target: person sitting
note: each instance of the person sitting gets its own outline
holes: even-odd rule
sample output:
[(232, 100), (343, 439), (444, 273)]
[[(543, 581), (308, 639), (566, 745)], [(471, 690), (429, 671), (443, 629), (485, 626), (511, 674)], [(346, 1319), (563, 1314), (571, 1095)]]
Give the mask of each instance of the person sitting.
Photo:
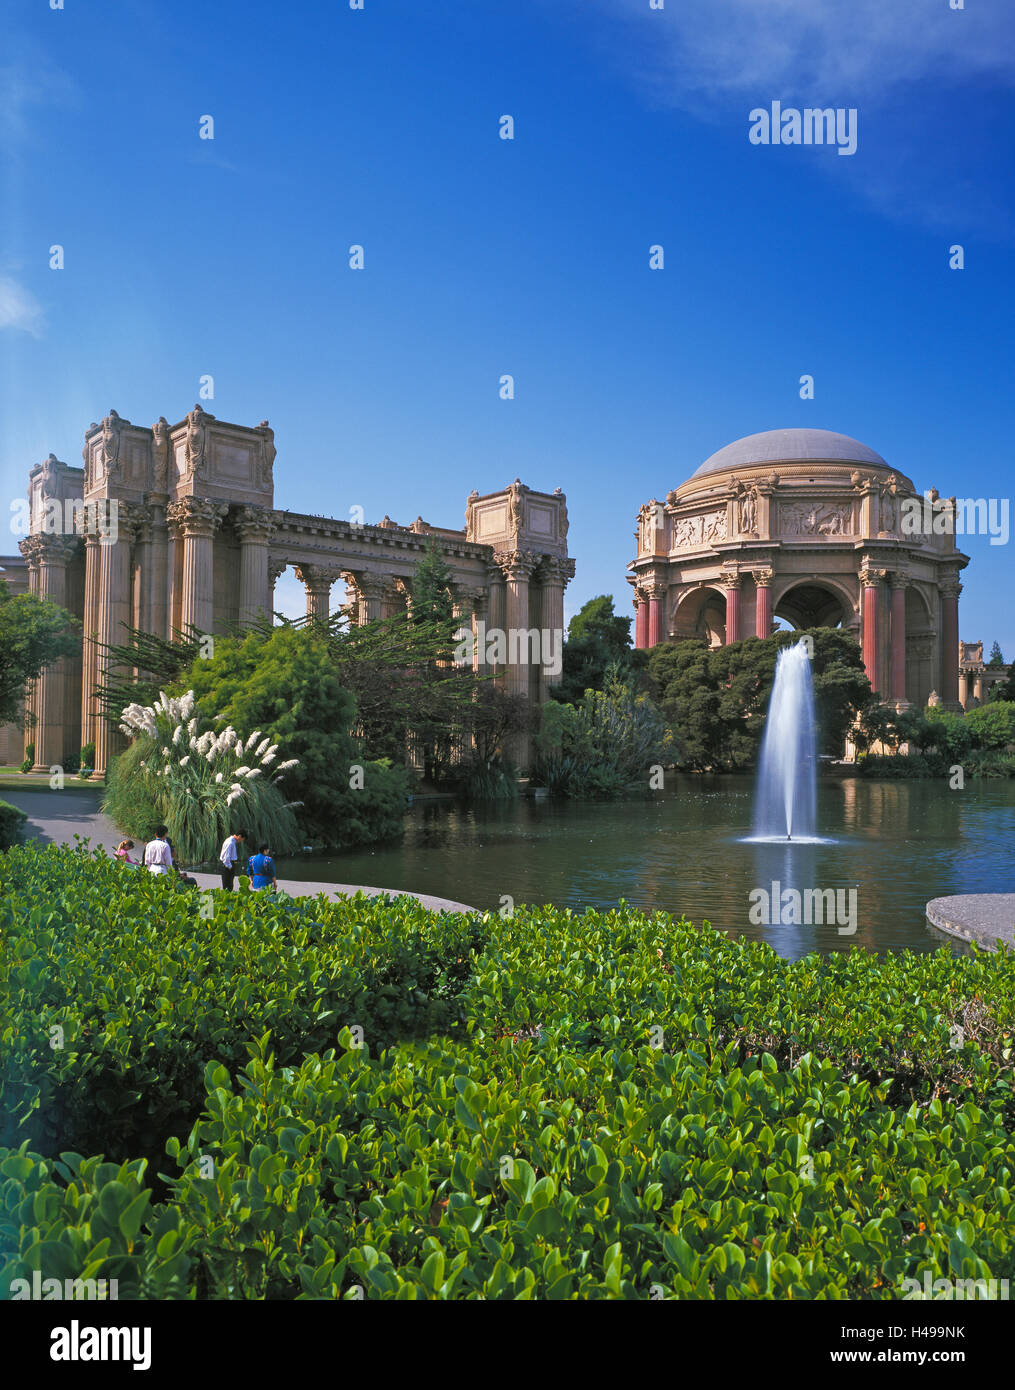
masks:
[(173, 867), (173, 858), (171, 849), (167, 839), (167, 828), (162, 825), (157, 827), (153, 838), (146, 846), (144, 853), (144, 865), (152, 874), (161, 875), (168, 875)]
[(249, 858), (248, 867), (250, 873), (252, 890), (275, 889), (276, 883), (275, 865), (270, 855), (270, 848), (266, 845), (261, 845), (256, 854)]
[(114, 859), (121, 863), (134, 867), (139, 867), (138, 861), (131, 857), (130, 852), (135, 847), (134, 840), (126, 839), (120, 842), (113, 854)]

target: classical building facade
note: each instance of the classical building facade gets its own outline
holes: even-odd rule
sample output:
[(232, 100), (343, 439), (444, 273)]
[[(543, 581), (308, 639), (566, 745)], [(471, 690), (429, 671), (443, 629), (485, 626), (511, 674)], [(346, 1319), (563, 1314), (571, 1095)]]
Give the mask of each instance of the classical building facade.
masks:
[[(92, 692), (103, 674), (104, 648), (123, 641), (130, 626), (164, 637), (189, 626), (213, 635), (272, 611), (274, 582), (289, 565), (305, 586), (308, 616), (327, 616), (333, 608), (332, 588), (341, 579), (351, 621), (366, 622), (393, 614), (406, 606), (416, 565), (434, 535), (452, 572), (454, 600), (464, 629), (530, 634), (538, 629), (563, 633), (563, 592), (575, 569), (567, 551), (567, 502), (562, 492), (540, 493), (515, 480), (507, 489), (468, 497), (465, 528), (449, 530), (417, 520), (404, 527), (386, 517), (377, 525), (277, 510), (274, 499), (275, 435), (266, 420), (252, 428), (224, 422), (196, 405), (180, 422), (138, 426), (112, 412), (86, 431), (81, 469), (50, 456), (30, 472), (28, 500), (29, 530), (16, 557), (0, 558), (0, 574), (14, 589), (52, 598), (80, 617), (85, 635), (80, 655), (50, 666), (26, 694), (31, 727), (2, 731), (1, 747), (34, 743), (36, 769), (47, 770), (94, 741), (96, 771), (103, 771), (121, 736), (98, 713)], [(555, 677), (533, 642), (508, 640), (505, 660), (484, 664), (493, 648), (476, 643), (475, 667), (502, 676), (506, 688), (542, 704)]]
[(636, 615), (636, 646), (646, 648), (662, 641), (697, 635), (716, 645), (772, 634), (777, 617), (793, 627), (840, 626), (858, 640), (871, 686), (896, 707), (936, 700), (957, 710), (983, 693), (966, 680), (960, 693), (959, 575), (969, 558), (956, 548), (953, 500), (917, 493), (913, 483), (868, 447), (841, 434), (815, 429), (785, 429), (749, 436), (719, 450), (661, 502), (653, 498), (638, 512), (637, 556), (629, 565)]

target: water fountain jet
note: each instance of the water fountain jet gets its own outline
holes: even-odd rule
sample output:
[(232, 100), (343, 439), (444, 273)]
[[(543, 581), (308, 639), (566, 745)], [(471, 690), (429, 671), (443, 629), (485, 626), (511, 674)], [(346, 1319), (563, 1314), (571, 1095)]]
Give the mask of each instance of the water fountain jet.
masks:
[(779, 652), (761, 751), (754, 831), (756, 839), (789, 841), (815, 839), (816, 785), (816, 743), (813, 688), (807, 644), (799, 642)]

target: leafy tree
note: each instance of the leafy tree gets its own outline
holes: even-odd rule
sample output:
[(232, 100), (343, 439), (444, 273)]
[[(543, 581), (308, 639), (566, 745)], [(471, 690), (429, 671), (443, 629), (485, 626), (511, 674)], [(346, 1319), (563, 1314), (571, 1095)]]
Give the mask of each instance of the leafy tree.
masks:
[(239, 729), (260, 729), (300, 763), (284, 784), (289, 798), (302, 802), (297, 815), (306, 834), (340, 848), (400, 834), (409, 778), (403, 768), (367, 759), (353, 731), (357, 718), (355, 696), (340, 683), (327, 631), (311, 624), (298, 628), (286, 624), (268, 631), (259, 626), (240, 637), (217, 639), (212, 659), (197, 659), (182, 681), (185, 689), (194, 689), (200, 708), (220, 726), (230, 724)]
[(47, 666), (58, 660), (76, 654), (81, 625), (68, 611), (50, 601), (31, 594), (13, 595), (8, 584), (0, 579), (0, 724), (17, 722), (22, 714), (26, 683), (37, 678)]
[[(969, 725), (967, 716), (938, 706), (929, 706), (924, 712), (924, 717), (934, 736), (926, 745), (942, 753), (953, 762), (959, 762), (969, 754), (976, 745), (973, 728)], [(927, 738), (931, 739), (932, 735), (928, 733)]]
[(631, 619), (615, 615), (613, 596), (601, 595), (588, 600), (570, 622), (563, 651), (561, 680), (553, 690), (554, 698), (563, 703), (576, 703), (582, 699), (586, 690), (603, 690), (611, 665), (623, 673), (643, 671), (647, 664), (647, 653), (632, 649), (630, 631)]
[(689, 639), (652, 648), (648, 665), (653, 692), (676, 741), (678, 763), (694, 769), (737, 769), (753, 766), (758, 753), (779, 650), (808, 636), (813, 646), (812, 671), (819, 738), (823, 752), (840, 755), (847, 734), (859, 714), (872, 700), (859, 646), (848, 635), (832, 628), (816, 628), (803, 632), (780, 632), (767, 639), (751, 639), (712, 649), (701, 639)]
[(451, 623), (453, 616), (452, 572), (446, 562), (436, 537), (429, 536), (424, 554), (416, 566), (412, 583), (412, 618), (415, 623)]
[(985, 749), (1004, 750), (1015, 744), (1015, 703), (1007, 701), (996, 701), (978, 707), (968, 712), (965, 717), (965, 724), (974, 737), (977, 747)]
[(992, 666), (999, 666), (1004, 664), (1004, 660), (999, 643), (995, 640), (992, 646), (988, 660), (987, 665)]

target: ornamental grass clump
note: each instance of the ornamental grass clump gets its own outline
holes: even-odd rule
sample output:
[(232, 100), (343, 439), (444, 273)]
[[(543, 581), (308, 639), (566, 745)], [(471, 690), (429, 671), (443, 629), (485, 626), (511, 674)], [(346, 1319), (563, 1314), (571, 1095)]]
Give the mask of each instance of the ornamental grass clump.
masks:
[(103, 805), (104, 811), (126, 832), (145, 838), (158, 823), (165, 823), (179, 859), (194, 864), (214, 859), (225, 836), (239, 824), (253, 843), (270, 843), (277, 853), (292, 852), (301, 842), (292, 802), (288, 801), (281, 785), (285, 773), (299, 764), (294, 758), (275, 765), (279, 747), (257, 729), (245, 739), (230, 725), (220, 732), (201, 728), (193, 691), (174, 699), (161, 692), (153, 706), (129, 705), (123, 712), (120, 728), (133, 742), (114, 764)]

